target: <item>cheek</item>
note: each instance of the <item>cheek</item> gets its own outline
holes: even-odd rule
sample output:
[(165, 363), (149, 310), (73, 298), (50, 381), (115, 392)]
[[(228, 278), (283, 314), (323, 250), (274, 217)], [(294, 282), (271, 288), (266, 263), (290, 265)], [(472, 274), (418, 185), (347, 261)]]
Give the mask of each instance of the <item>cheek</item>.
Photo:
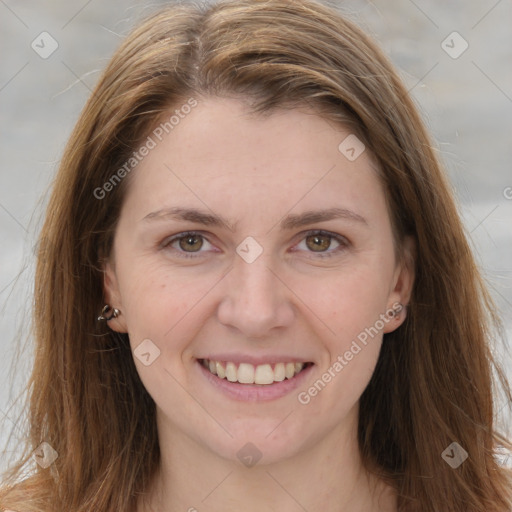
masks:
[(120, 272), (120, 285), (125, 319), (132, 346), (135, 347), (143, 339), (148, 338), (152, 340), (161, 348), (167, 333), (172, 329), (175, 322), (185, 314), (194, 298), (190, 289), (175, 282), (171, 283), (170, 276), (151, 268), (140, 268), (134, 263), (126, 262), (124, 268), (125, 272)]
[(328, 329), (321, 329), (326, 333), (322, 338), (327, 357), (321, 362), (321, 367), (315, 381), (322, 380), (310, 393), (323, 393), (322, 382), (327, 388), (324, 399), (318, 401), (319, 406), (344, 408), (355, 403), (371, 378), (378, 359), (382, 341), (382, 329), (384, 325), (381, 316), (387, 310), (387, 294), (389, 283), (382, 277), (382, 268), (379, 273), (369, 267), (363, 267), (359, 269), (352, 268), (348, 271), (332, 275), (319, 289), (309, 288), (311, 301), (308, 305), (318, 316)]
[(126, 274), (127, 285), (123, 293), (123, 304), (127, 321), (127, 327), (134, 360), (138, 373), (145, 388), (157, 404), (166, 404), (166, 407), (179, 407), (183, 410), (183, 405), (180, 401), (182, 389), (178, 383), (184, 383), (187, 377), (183, 356), (190, 340), (195, 336), (200, 324), (197, 320), (197, 304), (206, 291), (200, 286), (191, 286), (172, 277), (169, 272), (146, 271), (138, 271), (134, 265), (130, 274)]
[[(173, 375), (185, 377), (184, 364), (189, 356), (187, 350), (207, 319), (215, 313), (214, 309), (209, 300), (209, 294), (221, 277), (213, 272), (201, 274), (191, 268), (186, 272), (173, 271), (160, 265), (149, 265), (144, 268), (137, 267), (136, 262), (126, 264), (127, 272), (123, 275), (126, 286), (122, 291), (124, 312), (131, 345), (136, 357), (137, 348), (143, 341), (148, 339), (155, 344), (160, 352), (158, 363), (165, 366)], [(139, 365), (136, 359), (139, 370), (145, 370)]]
[(355, 337), (365, 328), (373, 326), (381, 314), (385, 312), (388, 305), (389, 281), (382, 268), (378, 269), (373, 268), (369, 265), (363, 265), (358, 267), (352, 267), (333, 272), (320, 278), (303, 277), (294, 283), (294, 292), (302, 299), (304, 303), (324, 324), (331, 337), (336, 339), (341, 349), (346, 345), (347, 341)]
[(313, 421), (314, 417), (330, 418), (333, 427), (340, 417), (345, 417), (358, 401), (372, 376), (379, 357), (382, 341), (382, 329), (380, 315), (386, 311), (380, 307), (384, 301), (369, 289), (361, 286), (361, 282), (357, 281), (360, 285), (353, 288), (347, 285), (343, 293), (332, 293), (329, 298), (333, 301), (326, 321), (331, 331), (322, 338), (326, 356), (321, 362), (317, 372), (299, 391), (299, 403), (306, 405), (305, 413)]
[(191, 306), (199, 300), (202, 287), (201, 280), (189, 275), (167, 269), (161, 264), (146, 262), (142, 256), (140, 259), (126, 260), (120, 268), (120, 285), (123, 305), (127, 312), (126, 317), (132, 330), (143, 324), (153, 325), (157, 328), (166, 325), (167, 329), (171, 328), (173, 319), (182, 316)]

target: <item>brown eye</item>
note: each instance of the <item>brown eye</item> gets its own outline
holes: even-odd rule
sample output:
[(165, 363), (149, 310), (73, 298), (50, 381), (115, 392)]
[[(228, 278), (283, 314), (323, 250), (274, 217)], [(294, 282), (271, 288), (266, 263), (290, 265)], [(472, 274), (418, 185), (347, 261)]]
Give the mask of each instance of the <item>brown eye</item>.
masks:
[(325, 251), (329, 248), (331, 244), (332, 236), (329, 235), (317, 234), (306, 237), (306, 244), (308, 248), (315, 252), (321, 252)]
[(203, 237), (198, 235), (186, 235), (186, 236), (179, 238), (179, 248), (187, 252), (196, 252), (200, 250), (203, 245)]
[(351, 245), (349, 241), (344, 236), (337, 234), (320, 230), (312, 230), (303, 234), (303, 238), (301, 239), (300, 243), (295, 246), (292, 251), (295, 252), (299, 251), (305, 253), (307, 257), (314, 257), (317, 259), (328, 258), (336, 256), (341, 256)]
[(212, 253), (220, 252), (209, 242), (208, 237), (199, 232), (183, 232), (166, 239), (160, 244), (160, 248), (166, 252), (172, 257), (185, 258), (199, 258), (206, 257)]

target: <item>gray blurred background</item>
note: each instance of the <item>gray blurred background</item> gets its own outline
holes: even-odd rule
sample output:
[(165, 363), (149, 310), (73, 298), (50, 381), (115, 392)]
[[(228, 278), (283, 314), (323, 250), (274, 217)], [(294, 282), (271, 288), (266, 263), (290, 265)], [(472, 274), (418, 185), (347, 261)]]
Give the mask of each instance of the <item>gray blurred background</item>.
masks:
[[(34, 263), (33, 247), (43, 217), (48, 189), (70, 132), (102, 69), (123, 37), (136, 21), (166, 2), (76, 0), (70, 1), (0, 0), (0, 138), (2, 159), (0, 166), (0, 351), (0, 441), (2, 448), (7, 435), (14, 428), (14, 438), (24, 435), (20, 425), (16, 426), (17, 410), (13, 407), (14, 399), (29, 376), (31, 357), (30, 340), (19, 364), (14, 369), (11, 364), (24, 339), (17, 336), (29, 324)], [(510, 142), (512, 118), (512, 0), (468, 0), (440, 1), (407, 0), (337, 1), (338, 6), (377, 40), (397, 67), (421, 110), (455, 189), (463, 219), (479, 262), (495, 299), (506, 328), (506, 339), (512, 339), (512, 146)], [(512, 358), (505, 342), (494, 348), (512, 379)], [(502, 413), (500, 417), (509, 430), (511, 422)], [(0, 471), (6, 459), (3, 455), (0, 459)]]

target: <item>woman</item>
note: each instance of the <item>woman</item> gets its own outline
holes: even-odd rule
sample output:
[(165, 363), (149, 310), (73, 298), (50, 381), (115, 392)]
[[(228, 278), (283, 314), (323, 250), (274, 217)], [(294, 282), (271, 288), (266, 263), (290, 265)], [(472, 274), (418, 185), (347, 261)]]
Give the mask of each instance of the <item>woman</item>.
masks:
[[(41, 235), (45, 256), (39, 258), (36, 276), (35, 334), (37, 353), (30, 389), (30, 441), (25, 458), (6, 477), (0, 497), (1, 508), (21, 511), (167, 511), (183, 510), (506, 511), (512, 505), (510, 472), (495, 461), (497, 445), (510, 446), (493, 424), (492, 367), (496, 368), (509, 397), (508, 386), (488, 347), (497, 319), (471, 254), (450, 191), (417, 112), (396, 74), (376, 45), (337, 12), (311, 0), (238, 0), (207, 7), (169, 6), (140, 25), (118, 49), (85, 108), (65, 151)], [(32, 461), (36, 470), (22, 480), (23, 464)]]

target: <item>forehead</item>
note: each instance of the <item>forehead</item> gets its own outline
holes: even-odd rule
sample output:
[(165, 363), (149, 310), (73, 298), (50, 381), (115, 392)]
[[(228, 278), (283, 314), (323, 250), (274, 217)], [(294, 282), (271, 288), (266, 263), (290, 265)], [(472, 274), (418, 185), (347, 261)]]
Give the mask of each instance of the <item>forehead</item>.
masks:
[(379, 207), (384, 206), (384, 195), (373, 160), (362, 144), (349, 130), (338, 126), (311, 112), (296, 109), (276, 111), (264, 116), (252, 114), (247, 106), (239, 100), (214, 98), (201, 101), (173, 127), (149, 133), (155, 145), (131, 175), (127, 199), (133, 207), (147, 214), (161, 207), (175, 206), (176, 201), (199, 204), (203, 202), (217, 210), (232, 210), (233, 219), (244, 209), (259, 214), (279, 207), (291, 209), (295, 206), (307, 209), (322, 203), (327, 207), (348, 207), (358, 202)]

